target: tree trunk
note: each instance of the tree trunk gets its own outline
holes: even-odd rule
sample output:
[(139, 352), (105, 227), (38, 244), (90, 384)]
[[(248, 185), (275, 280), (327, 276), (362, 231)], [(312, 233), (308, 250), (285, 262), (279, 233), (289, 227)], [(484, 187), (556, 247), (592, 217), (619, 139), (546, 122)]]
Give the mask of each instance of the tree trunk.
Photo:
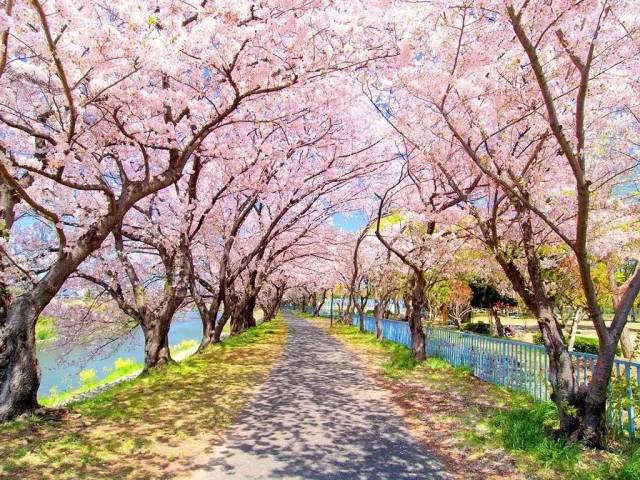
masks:
[(578, 429), (584, 413), (584, 393), (578, 391), (575, 381), (573, 362), (565, 345), (560, 323), (550, 307), (542, 307), (538, 312), (538, 322), (547, 352), (549, 361), (548, 377), (552, 388), (551, 398), (557, 406), (560, 422), (560, 434), (565, 437), (571, 437)]
[(270, 322), (274, 318), (276, 310), (278, 309), (281, 299), (279, 292), (278, 291), (273, 298), (269, 298), (265, 301), (260, 303), (260, 307), (263, 311), (263, 322)]
[(384, 311), (385, 302), (381, 301), (376, 303), (374, 310), (375, 321), (376, 327), (376, 338), (381, 341), (384, 337), (383, 331), (382, 322)]
[(274, 317), (277, 311), (280, 306), (285, 290), (284, 288), (276, 287), (275, 294), (272, 298), (267, 298), (267, 300), (262, 307), (264, 313), (263, 322), (267, 322), (271, 321)]
[(424, 299), (425, 281), (421, 274), (415, 273), (413, 276), (413, 288), (411, 300), (411, 313), (408, 320), (411, 337), (411, 354), (414, 359), (418, 361), (423, 361), (426, 359), (425, 346), (426, 342), (421, 317), (421, 311), (424, 305)]
[(239, 334), (243, 331), (244, 327), (244, 310), (241, 305), (236, 304), (233, 308), (230, 318), (230, 336), (234, 336)]
[(244, 324), (245, 326), (244, 330), (251, 328), (258, 326), (257, 325), (254, 315), (255, 307), (256, 307), (257, 299), (254, 294), (244, 301)]
[(220, 303), (216, 302), (210, 306), (210, 308), (203, 312), (201, 312), (201, 317), (203, 325), (203, 337), (197, 351), (200, 352), (210, 345), (215, 343), (215, 332)]
[[(450, 316), (449, 313), (449, 306), (448, 304), (444, 304), (441, 309), (441, 315), (442, 321), (444, 325), (448, 325)], [(454, 318), (454, 320), (458, 326), (459, 327), (460, 327), (459, 322), (457, 318)]]
[[(617, 285), (615, 264), (612, 260), (611, 262), (608, 262), (608, 273), (609, 285), (612, 293), (613, 301), (613, 308), (614, 312), (617, 311), (624, 292), (622, 288)], [(634, 354), (634, 345), (627, 326), (625, 325), (620, 336), (620, 344), (623, 356), (626, 359), (632, 359)]]
[(624, 358), (628, 360), (633, 360), (635, 352), (633, 339), (632, 339), (627, 326), (625, 326), (622, 331), (620, 338), (620, 344), (622, 352)]
[(601, 341), (599, 351), (598, 360), (591, 380), (588, 389), (582, 388), (580, 392), (584, 397), (586, 389), (586, 396), (583, 407), (578, 410), (581, 415), (579, 427), (571, 435), (572, 440), (581, 440), (591, 447), (603, 448), (607, 429), (606, 418), (607, 393), (615, 357), (616, 342), (606, 343)]
[[(409, 294), (405, 294), (404, 296), (403, 294), (403, 300), (405, 307), (405, 321), (409, 321), (409, 319), (411, 316), (411, 312), (412, 306), (411, 297)], [(412, 283), (411, 279), (410, 281), (410, 285)]]
[(242, 301), (238, 301), (232, 308), (231, 317), (231, 330), (230, 335), (233, 336), (240, 334), (248, 329), (256, 326), (256, 322), (253, 314), (256, 298), (252, 296), (250, 297), (243, 297)]
[(213, 339), (212, 343), (214, 344), (220, 342), (222, 333), (224, 328), (230, 317), (231, 307), (227, 307), (225, 302), (225, 308), (217, 322), (215, 326)]
[(580, 321), (581, 321), (584, 315), (584, 311), (582, 309), (578, 308), (575, 313), (572, 321), (568, 343), (568, 347), (567, 348), (569, 352), (573, 352), (576, 337)]
[(156, 319), (148, 324), (148, 327), (142, 327), (145, 341), (145, 348), (144, 371), (172, 362), (169, 349), (168, 336), (170, 320), (164, 319)]
[(35, 328), (37, 316), (37, 308), (30, 300), (29, 296), (24, 295), (14, 300), (0, 326), (0, 423), (26, 412), (34, 411), (38, 406), (37, 394), (40, 383), (40, 370), (36, 355), (35, 338)]
[(326, 300), (326, 290), (323, 290), (321, 299), (320, 300), (314, 308), (314, 316), (318, 316), (320, 315), (320, 311)]
[(489, 308), (489, 313), (492, 320), (493, 325), (495, 325), (495, 333), (500, 337), (505, 337), (505, 331), (504, 327), (501, 322), (498, 310), (494, 307)]
[(344, 305), (344, 297), (340, 297), (340, 301), (338, 304), (338, 319), (339, 317), (341, 323), (345, 323), (349, 325), (351, 325), (351, 319), (347, 313), (345, 312)]

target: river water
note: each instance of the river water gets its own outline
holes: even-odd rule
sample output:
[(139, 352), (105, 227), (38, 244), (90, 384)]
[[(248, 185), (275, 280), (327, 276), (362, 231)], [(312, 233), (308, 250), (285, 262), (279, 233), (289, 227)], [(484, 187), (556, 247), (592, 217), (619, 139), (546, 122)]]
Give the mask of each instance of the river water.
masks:
[[(142, 332), (139, 327), (132, 335), (112, 346), (107, 346), (102, 353), (96, 356), (91, 355), (90, 347), (78, 346), (70, 352), (63, 352), (52, 344), (47, 344), (38, 347), (38, 357), (41, 369), (41, 381), (39, 391), (39, 396), (48, 396), (54, 386), (59, 393), (79, 387), (81, 383), (79, 372), (88, 369), (94, 369), (96, 373), (96, 379), (100, 379), (109, 374), (117, 358), (130, 358), (141, 364), (144, 360), (144, 342)], [(197, 310), (177, 313), (171, 325), (169, 336), (169, 345), (176, 345), (185, 340), (195, 340), (199, 342), (202, 337), (202, 324)]]

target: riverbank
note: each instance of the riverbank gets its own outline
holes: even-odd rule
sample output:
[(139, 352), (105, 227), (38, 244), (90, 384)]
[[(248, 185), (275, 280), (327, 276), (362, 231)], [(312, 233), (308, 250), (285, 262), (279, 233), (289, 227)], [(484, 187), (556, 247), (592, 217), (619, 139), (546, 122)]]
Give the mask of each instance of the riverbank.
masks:
[[(133, 376), (135, 372), (141, 370), (144, 359), (144, 338), (141, 330), (138, 328), (129, 335), (112, 343), (97, 353), (95, 345), (79, 345), (70, 350), (58, 346), (55, 339), (38, 342), (38, 357), (41, 369), (41, 380), (39, 392), (39, 401), (46, 406), (58, 405), (88, 391), (100, 388), (106, 384), (112, 384), (122, 379)], [(184, 358), (185, 343), (189, 354), (194, 352), (202, 337), (202, 324), (199, 313), (195, 310), (185, 310), (176, 315), (171, 325), (169, 336), (172, 358), (179, 360)], [(257, 322), (262, 321), (263, 313), (259, 308), (253, 312)], [(222, 336), (228, 335), (230, 326), (226, 325)], [(97, 346), (101, 343), (96, 341)]]
[(557, 420), (554, 406), (548, 403), (534, 403), (530, 398), (478, 380), (462, 369), (457, 369), (438, 359), (430, 359), (420, 364), (413, 361), (407, 348), (387, 341), (378, 342), (372, 334), (359, 332), (355, 326), (335, 325), (331, 329), (326, 319), (311, 319), (326, 329), (351, 350), (377, 384), (389, 391), (396, 407), (402, 414), (413, 433), (433, 451), (448, 462), (450, 470), (463, 479), (503, 479), (640, 480), (640, 452), (636, 444), (618, 445), (611, 452), (596, 451), (555, 440), (550, 433)]
[(57, 418), (29, 417), (0, 427), (1, 444), (0, 449), (0, 478), (5, 479), (121, 479), (175, 478), (188, 471), (191, 461), (216, 444), (251, 396), (252, 392), (265, 380), (281, 352), (286, 336), (286, 325), (278, 318), (211, 347), (201, 354), (192, 356), (181, 362), (122, 383), (89, 399), (71, 403), (66, 411)]
[[(59, 393), (55, 390), (45, 397), (39, 398), (39, 403), (46, 407), (63, 407), (74, 402), (90, 398), (115, 386), (123, 382), (131, 380), (139, 376), (144, 366), (130, 358), (123, 359), (118, 357), (114, 363), (113, 371), (103, 378), (99, 380), (95, 380), (95, 371), (92, 369), (85, 370), (80, 372), (80, 376), (84, 377), (82, 386), (78, 388), (69, 390)], [(196, 340), (185, 340), (180, 343), (181, 344), (170, 346), (173, 361), (180, 362), (188, 358), (196, 352), (199, 344)]]

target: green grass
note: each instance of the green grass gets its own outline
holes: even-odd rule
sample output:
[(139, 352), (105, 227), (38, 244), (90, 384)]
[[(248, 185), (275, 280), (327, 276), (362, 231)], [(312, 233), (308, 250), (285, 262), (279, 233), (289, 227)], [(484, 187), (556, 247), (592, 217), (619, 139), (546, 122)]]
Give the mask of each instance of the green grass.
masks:
[(358, 327), (337, 323), (332, 327), (332, 332), (346, 339), (351, 343), (356, 343), (365, 346), (373, 346), (385, 352), (388, 356), (388, 360), (382, 364), (382, 372), (386, 375), (393, 378), (400, 378), (407, 372), (412, 370), (420, 364), (411, 357), (410, 350), (403, 346), (387, 340), (378, 341), (373, 334), (361, 334)]
[(619, 480), (635, 480), (640, 479), (640, 449), (637, 449), (629, 458), (621, 470), (618, 475)]
[[(162, 367), (131, 380), (123, 382), (93, 397), (69, 404), (69, 413), (60, 419), (50, 419), (34, 416), (0, 426), (0, 478), (30, 480), (178, 478), (189, 474), (197, 458), (205, 453), (219, 440), (249, 399), (253, 390), (262, 383), (280, 354), (286, 337), (286, 326), (279, 318), (205, 350), (178, 363)], [(135, 368), (135, 364), (124, 359), (119, 362), (113, 373)], [(84, 373), (88, 383), (95, 377), (91, 373)]]
[(446, 399), (449, 404), (429, 410), (429, 404), (419, 402), (410, 415), (425, 419), (426, 423), (443, 425), (451, 431), (445, 450), (450, 451), (454, 448), (450, 441), (454, 440), (465, 457), (484, 458), (499, 450), (507, 452), (512, 456), (519, 470), (526, 478), (539, 479), (596, 480), (640, 480), (640, 450), (637, 443), (617, 444), (615, 450), (607, 452), (590, 450), (581, 445), (556, 438), (552, 433), (558, 425), (557, 410), (551, 402), (536, 403), (528, 396), (472, 379), (469, 370), (453, 367), (441, 359), (431, 358), (420, 364), (412, 360), (408, 348), (386, 341), (378, 342), (372, 334), (359, 332), (358, 328), (341, 324), (333, 327), (330, 331), (348, 345), (355, 348), (371, 364), (375, 364), (378, 371), (396, 385), (395, 398), (403, 391), (407, 391), (404, 401), (422, 396), (411, 389), (420, 382), (431, 397)]
[(553, 438), (550, 433), (557, 423), (556, 407), (548, 402), (536, 404), (525, 402), (522, 406), (513, 406), (506, 410), (494, 412), (488, 419), (489, 431), (494, 440), (508, 451), (525, 452), (533, 457), (545, 468), (549, 468), (569, 474), (574, 471), (580, 459), (582, 449), (580, 445)]
[(552, 433), (558, 423), (556, 407), (550, 402), (536, 403), (526, 400), (520, 405), (511, 405), (508, 409), (494, 412), (488, 419), (489, 434), (492, 438), (486, 443), (499, 445), (508, 451), (527, 458), (528, 470), (552, 471), (565, 479), (578, 480), (640, 480), (640, 450), (637, 443), (631, 442), (621, 445), (615, 450), (603, 453), (604, 458), (595, 462), (584, 462), (590, 456), (596, 456), (600, 453), (590, 450), (579, 444), (556, 438)]

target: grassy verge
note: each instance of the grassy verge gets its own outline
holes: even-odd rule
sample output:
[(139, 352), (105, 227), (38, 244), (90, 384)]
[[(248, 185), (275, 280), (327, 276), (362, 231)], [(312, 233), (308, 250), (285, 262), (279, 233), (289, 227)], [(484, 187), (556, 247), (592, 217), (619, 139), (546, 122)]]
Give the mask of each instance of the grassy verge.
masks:
[[(535, 403), (530, 398), (477, 380), (467, 370), (452, 367), (442, 360), (432, 358), (420, 364), (413, 361), (407, 348), (387, 341), (378, 342), (372, 334), (361, 334), (355, 326), (335, 325), (330, 331), (359, 357), (366, 369), (379, 384), (393, 392), (392, 397), (415, 435), (449, 464), (453, 473), (460, 478), (513, 478), (591, 480), (640, 480), (640, 452), (635, 445), (628, 445), (609, 452), (595, 451), (553, 438), (550, 433), (557, 423), (555, 408), (551, 403)], [(315, 320), (328, 328), (328, 321)]]
[(120, 384), (89, 399), (71, 404), (68, 413), (57, 419), (34, 417), (13, 422), (0, 427), (0, 478), (15, 479), (126, 479), (177, 478), (188, 475), (196, 458), (210, 449), (236, 417), (254, 389), (263, 382), (280, 354), (286, 335), (286, 326), (279, 318), (210, 348), (202, 354), (190, 357), (184, 361)]

